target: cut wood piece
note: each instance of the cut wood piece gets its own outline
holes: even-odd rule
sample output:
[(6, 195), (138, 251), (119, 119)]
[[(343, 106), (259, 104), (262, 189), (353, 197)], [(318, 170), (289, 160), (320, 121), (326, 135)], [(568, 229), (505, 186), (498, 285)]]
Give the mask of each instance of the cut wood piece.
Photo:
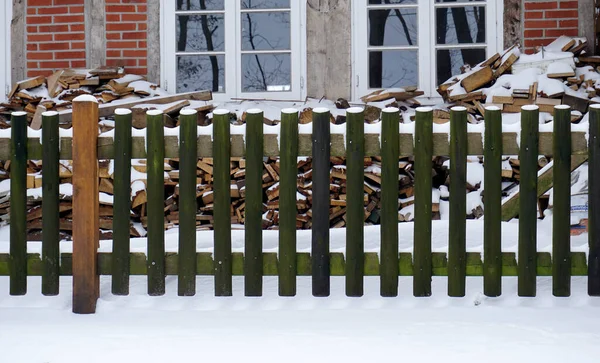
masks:
[(482, 67), (488, 66), (492, 67), (500, 58), (501, 57), (499, 53), (497, 53), (479, 65), (484, 66)]
[(36, 106), (36, 110), (31, 123), (30, 126), (33, 130), (38, 130), (41, 128), (42, 124), (42, 113), (47, 111), (46, 107), (45, 107), (41, 105)]
[(581, 56), (577, 58), (579, 59), (579, 61), (583, 63), (598, 64), (600, 64), (600, 56)]
[(480, 88), (485, 85), (491, 82), (494, 78), (493, 72), (490, 66), (486, 66), (482, 68), (474, 71), (466, 77), (462, 79), (461, 84), (464, 89), (468, 93)]
[(503, 60), (499, 67), (495, 70), (494, 74), (494, 78), (497, 78), (507, 72), (518, 59), (518, 55), (517, 57), (514, 53), (512, 53), (505, 59), (507, 60)]
[(492, 101), (492, 103), (497, 104), (513, 104), (514, 102), (514, 100), (512, 96), (493, 96)]
[(37, 76), (39, 77), (29, 78), (29, 79), (18, 82), (17, 81), (18, 86), (18, 90), (26, 90), (34, 88), (39, 86), (45, 83), (46, 79), (44, 76)]
[(587, 113), (588, 107), (590, 102), (588, 98), (580, 97), (576, 95), (570, 94), (564, 94), (562, 100), (562, 104), (568, 105), (571, 106), (572, 110), (576, 110), (579, 111), (583, 114)]
[(63, 75), (64, 71), (65, 70), (59, 70), (54, 73), (50, 76), (48, 77), (47, 81), (48, 93), (51, 98), (57, 97), (60, 92), (60, 85), (59, 80), (62, 75)]

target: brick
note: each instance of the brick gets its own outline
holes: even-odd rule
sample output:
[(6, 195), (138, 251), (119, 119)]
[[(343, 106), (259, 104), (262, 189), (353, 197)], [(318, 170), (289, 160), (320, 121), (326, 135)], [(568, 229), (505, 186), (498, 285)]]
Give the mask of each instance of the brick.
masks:
[(559, 10), (555, 11), (546, 11), (545, 14), (545, 18), (553, 18), (551, 19), (558, 18), (573, 18), (577, 19), (578, 17), (578, 13), (575, 9), (575, 11), (571, 10)]
[(144, 68), (133, 68), (127, 67), (125, 71), (127, 72), (125, 73), (132, 74), (143, 75), (143, 76), (147, 75), (148, 71), (147, 68), (143, 67)]
[(86, 61), (84, 60), (72, 60), (71, 63), (71, 67), (74, 68), (85, 68), (86, 66)]
[(542, 11), (528, 11), (526, 12), (525, 13), (525, 19), (542, 19), (544, 14), (544, 12)]
[(108, 58), (117, 57), (121, 57), (121, 51), (119, 50), (107, 50), (107, 52), (106, 54)]
[(37, 14), (37, 9), (35, 8), (28, 8), (27, 11), (27, 15), (33, 15)]
[(48, 42), (53, 40), (53, 38), (52, 34), (31, 34), (27, 36), (27, 41), (32, 42)]
[(49, 16), (28, 16), (26, 19), (27, 24), (48, 24), (52, 23), (52, 18)]
[(42, 8), (38, 8), (38, 14), (66, 14), (69, 12), (69, 8), (65, 6), (61, 7), (56, 7)]
[(54, 5), (82, 5), (84, 4), (84, 0), (54, 0)]
[(545, 46), (549, 44), (554, 40), (552, 39), (526, 39), (524, 40), (524, 44), (526, 47)]
[(145, 14), (129, 14), (125, 13), (121, 15), (121, 20), (125, 22), (133, 21), (134, 22), (143, 22), (147, 21), (147, 15)]
[(525, 38), (538, 38), (543, 36), (543, 30), (541, 29), (537, 30), (525, 30), (524, 33)]
[(85, 51), (69, 51), (65, 52), (54, 52), (54, 59), (85, 59), (86, 55)]
[(577, 19), (573, 19), (571, 20), (560, 20), (559, 23), (559, 27), (562, 28), (577, 28), (578, 26), (578, 21)]
[(54, 23), (80, 23), (84, 22), (84, 15), (64, 15), (62, 16), (55, 16), (54, 19)]
[(528, 20), (530, 21), (525, 21), (525, 29), (539, 29), (556, 28), (557, 26), (557, 21), (553, 20)]
[(106, 39), (109, 40), (121, 40), (121, 33), (117, 32), (115, 33), (106, 33)]
[(27, 50), (30, 51), (34, 51), (38, 50), (38, 46), (37, 44), (33, 44), (29, 43), (28, 45), (27, 43)]
[(67, 25), (52, 25), (48, 26), (40, 26), (39, 28), (39, 32), (48, 33), (64, 32), (68, 32), (69, 30), (69, 26)]
[(106, 12), (111, 13), (128, 13), (126, 12), (132, 13), (136, 12), (136, 7), (133, 5), (107, 5), (106, 8)]
[(84, 7), (82, 6), (73, 6), (69, 7), (69, 12), (73, 14), (77, 13), (82, 14), (80, 13), (84, 13)]
[(121, 20), (120, 15), (121, 14), (106, 14), (106, 22), (119, 22)]
[(70, 49), (70, 45), (71, 44), (67, 43), (51, 42), (53, 43), (43, 43), (39, 44), (39, 49), (42, 50), (66, 50)]
[(47, 76), (49, 76), (53, 74), (51, 73), (55, 73), (51, 70), (28, 70), (27, 75), (27, 77)]
[(38, 63), (39, 62), (27, 62), (27, 68), (39, 68)]
[(145, 58), (143, 59), (138, 59), (138, 66), (141, 66), (146, 67), (147, 65), (147, 59)]
[(54, 40), (59, 41), (81, 40), (85, 40), (85, 34), (83, 33), (77, 32), (73, 32), (71, 33), (63, 33), (55, 34), (54, 36)]
[(146, 31), (147, 29), (147, 23), (138, 23), (137, 26), (137, 30), (141, 30)]
[(142, 41), (138, 42), (138, 48), (142, 48), (143, 49), (147, 48), (147, 42), (145, 41)]
[(85, 42), (72, 42), (71, 45), (71, 49), (85, 49)]
[(85, 25), (83, 24), (72, 24), (69, 26), (71, 31), (76, 32), (84, 32), (85, 30)]
[(133, 31), (137, 29), (136, 23), (107, 23), (106, 26), (106, 31)]
[(55, 69), (60, 68), (67, 68), (70, 66), (69, 61), (63, 61), (65, 60), (61, 61), (41, 62), (40, 63), (40, 68), (51, 68)]
[(27, 26), (27, 32), (30, 33), (34, 33), (38, 31), (38, 27), (36, 26)]
[(32, 60), (49, 60), (53, 59), (53, 53), (51, 52), (28, 52), (27, 55), (27, 59)]
[(578, 7), (578, 2), (576, 1), (561, 1), (560, 4), (560, 8), (563, 9), (577, 9)]
[(540, 10), (553, 9), (557, 9), (557, 1), (552, 1), (554, 2), (526, 2), (525, 5), (525, 10)]
[(52, 4), (52, 0), (28, 0), (27, 6), (28, 5), (29, 7), (42, 6), (51, 6)]
[(107, 48), (110, 49), (117, 49), (132, 48), (136, 48), (137, 46), (137, 42), (133, 41), (107, 41)]
[(144, 41), (147, 37), (147, 33), (145, 32), (125, 32), (123, 33), (122, 34), (122, 38), (125, 39), (144, 39)]
[(123, 50), (123, 57), (132, 57), (143, 58), (147, 57), (147, 51), (145, 50)]
[(147, 11), (147, 6), (145, 5), (138, 5), (137, 8), (137, 12), (142, 13), (148, 12)]
[(106, 65), (109, 66), (136, 66), (137, 64), (137, 60), (135, 59), (124, 59), (121, 58), (117, 59), (107, 59), (106, 61)]
[(572, 29), (549, 29), (545, 30), (545, 36), (554, 38), (558, 37), (562, 35), (571, 36), (577, 36), (578, 34), (578, 30), (579, 29), (576, 28)]

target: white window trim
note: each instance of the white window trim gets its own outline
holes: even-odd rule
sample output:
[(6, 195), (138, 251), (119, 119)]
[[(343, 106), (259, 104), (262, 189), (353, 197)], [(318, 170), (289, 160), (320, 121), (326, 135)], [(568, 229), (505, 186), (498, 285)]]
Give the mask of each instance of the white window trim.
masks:
[(0, 96), (0, 100), (4, 100), (10, 91), (12, 86), (11, 83), (11, 74), (12, 70), (11, 65), (11, 34), (12, 12), (12, 1), (5, 1), (3, 9), (4, 11), (4, 25), (0, 29), (0, 49), (4, 49), (4, 54), (0, 58), (0, 86), (2, 90)]
[[(418, 50), (419, 68), (418, 73), (419, 89), (426, 94), (420, 98), (425, 103), (436, 103), (442, 100), (436, 90), (438, 85), (436, 81), (435, 32), (431, 25), (435, 22), (434, 0), (419, 0), (417, 5), (418, 13)], [(363, 96), (372, 91), (368, 86), (368, 21), (367, 8), (368, 0), (355, 0), (352, 12), (353, 25), (352, 30), (352, 99), (358, 101)], [(503, 50), (503, 0), (487, 0), (486, 7), (486, 56), (489, 57)], [(478, 4), (471, 2), (447, 3), (452, 6), (473, 6)], [(415, 7), (408, 4), (399, 7)]]
[[(213, 100), (218, 101), (227, 101), (233, 98), (254, 99), (301, 100), (307, 97), (306, 76), (306, 1), (290, 0), (291, 64), (291, 78), (292, 90), (285, 92), (241, 92), (241, 37), (236, 35), (240, 34), (241, 24), (240, 12), (241, 8), (239, 0), (235, 0), (235, 6), (225, 9), (225, 52), (226, 56), (225, 69), (225, 93), (213, 93)], [(160, 26), (161, 58), (160, 64), (161, 70), (161, 84), (164, 89), (172, 93), (176, 93), (176, 74), (175, 55), (176, 51), (175, 32), (176, 27), (175, 6), (175, 0), (161, 0), (160, 8), (161, 16)], [(227, 5), (233, 0), (226, 0)], [(231, 28), (229, 24), (236, 24)]]

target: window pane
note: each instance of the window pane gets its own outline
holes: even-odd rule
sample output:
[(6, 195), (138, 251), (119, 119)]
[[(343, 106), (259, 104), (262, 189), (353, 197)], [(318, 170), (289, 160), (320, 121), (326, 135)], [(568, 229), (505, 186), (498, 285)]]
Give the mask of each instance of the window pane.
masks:
[(383, 5), (383, 4), (387, 5), (394, 4), (400, 4), (404, 5), (411, 4), (416, 4), (418, 0), (369, 0), (369, 5)]
[(434, 2), (439, 3), (454, 3), (459, 2), (463, 3), (468, 2), (484, 2), (488, 0), (437, 0)]
[(436, 8), (437, 44), (462, 44), (485, 43), (486, 39), (485, 28), (485, 6), (470, 6), (468, 7), (462, 7), (440, 8)]
[(369, 45), (374, 46), (398, 46), (417, 45), (417, 36), (418, 32), (417, 23), (417, 8), (404, 8), (402, 9), (378, 9), (369, 11)]
[(473, 66), (485, 60), (486, 58), (486, 52), (485, 48), (480, 48), (476, 49), (470, 48), (472, 49), (443, 49), (437, 50), (437, 84), (441, 84), (453, 76), (461, 73), (461, 66), (466, 64)]
[(178, 15), (176, 23), (177, 51), (220, 51), (224, 50), (224, 16), (220, 14), (209, 14), (205, 15)]
[(411, 86), (418, 86), (418, 52), (415, 50), (388, 50), (384, 51), (373, 51), (369, 52), (369, 88), (387, 88)]
[(242, 50), (285, 50), (290, 49), (290, 16), (289, 12), (269, 12), (267, 13), (242, 13)]
[(202, 90), (211, 90), (214, 92), (225, 92), (225, 57), (222, 55), (214, 55), (210, 56), (202, 55), (187, 55), (185, 56), (177, 56), (177, 92), (188, 92)]
[(291, 54), (244, 54), (242, 57), (242, 92), (278, 92), (291, 90)]
[(176, 0), (177, 10), (183, 10), (181, 11), (192, 10), (224, 10), (224, 0)]
[(273, 9), (286, 8), (290, 8), (290, 0), (241, 0), (241, 9)]

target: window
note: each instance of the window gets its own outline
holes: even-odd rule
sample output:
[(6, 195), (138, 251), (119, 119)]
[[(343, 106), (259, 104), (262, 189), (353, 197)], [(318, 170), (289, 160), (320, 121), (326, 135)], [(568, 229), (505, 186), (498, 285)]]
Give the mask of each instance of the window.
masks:
[(168, 91), (185, 92), (208, 89), (213, 91), (214, 99), (243, 98), (300, 99), (305, 95), (302, 72), (305, 66), (305, 32), (303, 22), (304, 6), (300, 0), (164, 0), (162, 5), (163, 23), (162, 39), (163, 83)]
[(460, 73), (460, 68), (465, 64), (475, 65), (498, 51), (497, 44), (502, 31), (497, 31), (498, 17), (503, 13), (495, 7), (502, 7), (500, 0), (358, 0), (354, 2), (353, 53), (353, 69), (355, 80), (353, 98), (358, 98), (378, 88), (402, 88), (414, 86), (424, 91), (426, 97), (438, 97), (436, 87), (454, 74)]

